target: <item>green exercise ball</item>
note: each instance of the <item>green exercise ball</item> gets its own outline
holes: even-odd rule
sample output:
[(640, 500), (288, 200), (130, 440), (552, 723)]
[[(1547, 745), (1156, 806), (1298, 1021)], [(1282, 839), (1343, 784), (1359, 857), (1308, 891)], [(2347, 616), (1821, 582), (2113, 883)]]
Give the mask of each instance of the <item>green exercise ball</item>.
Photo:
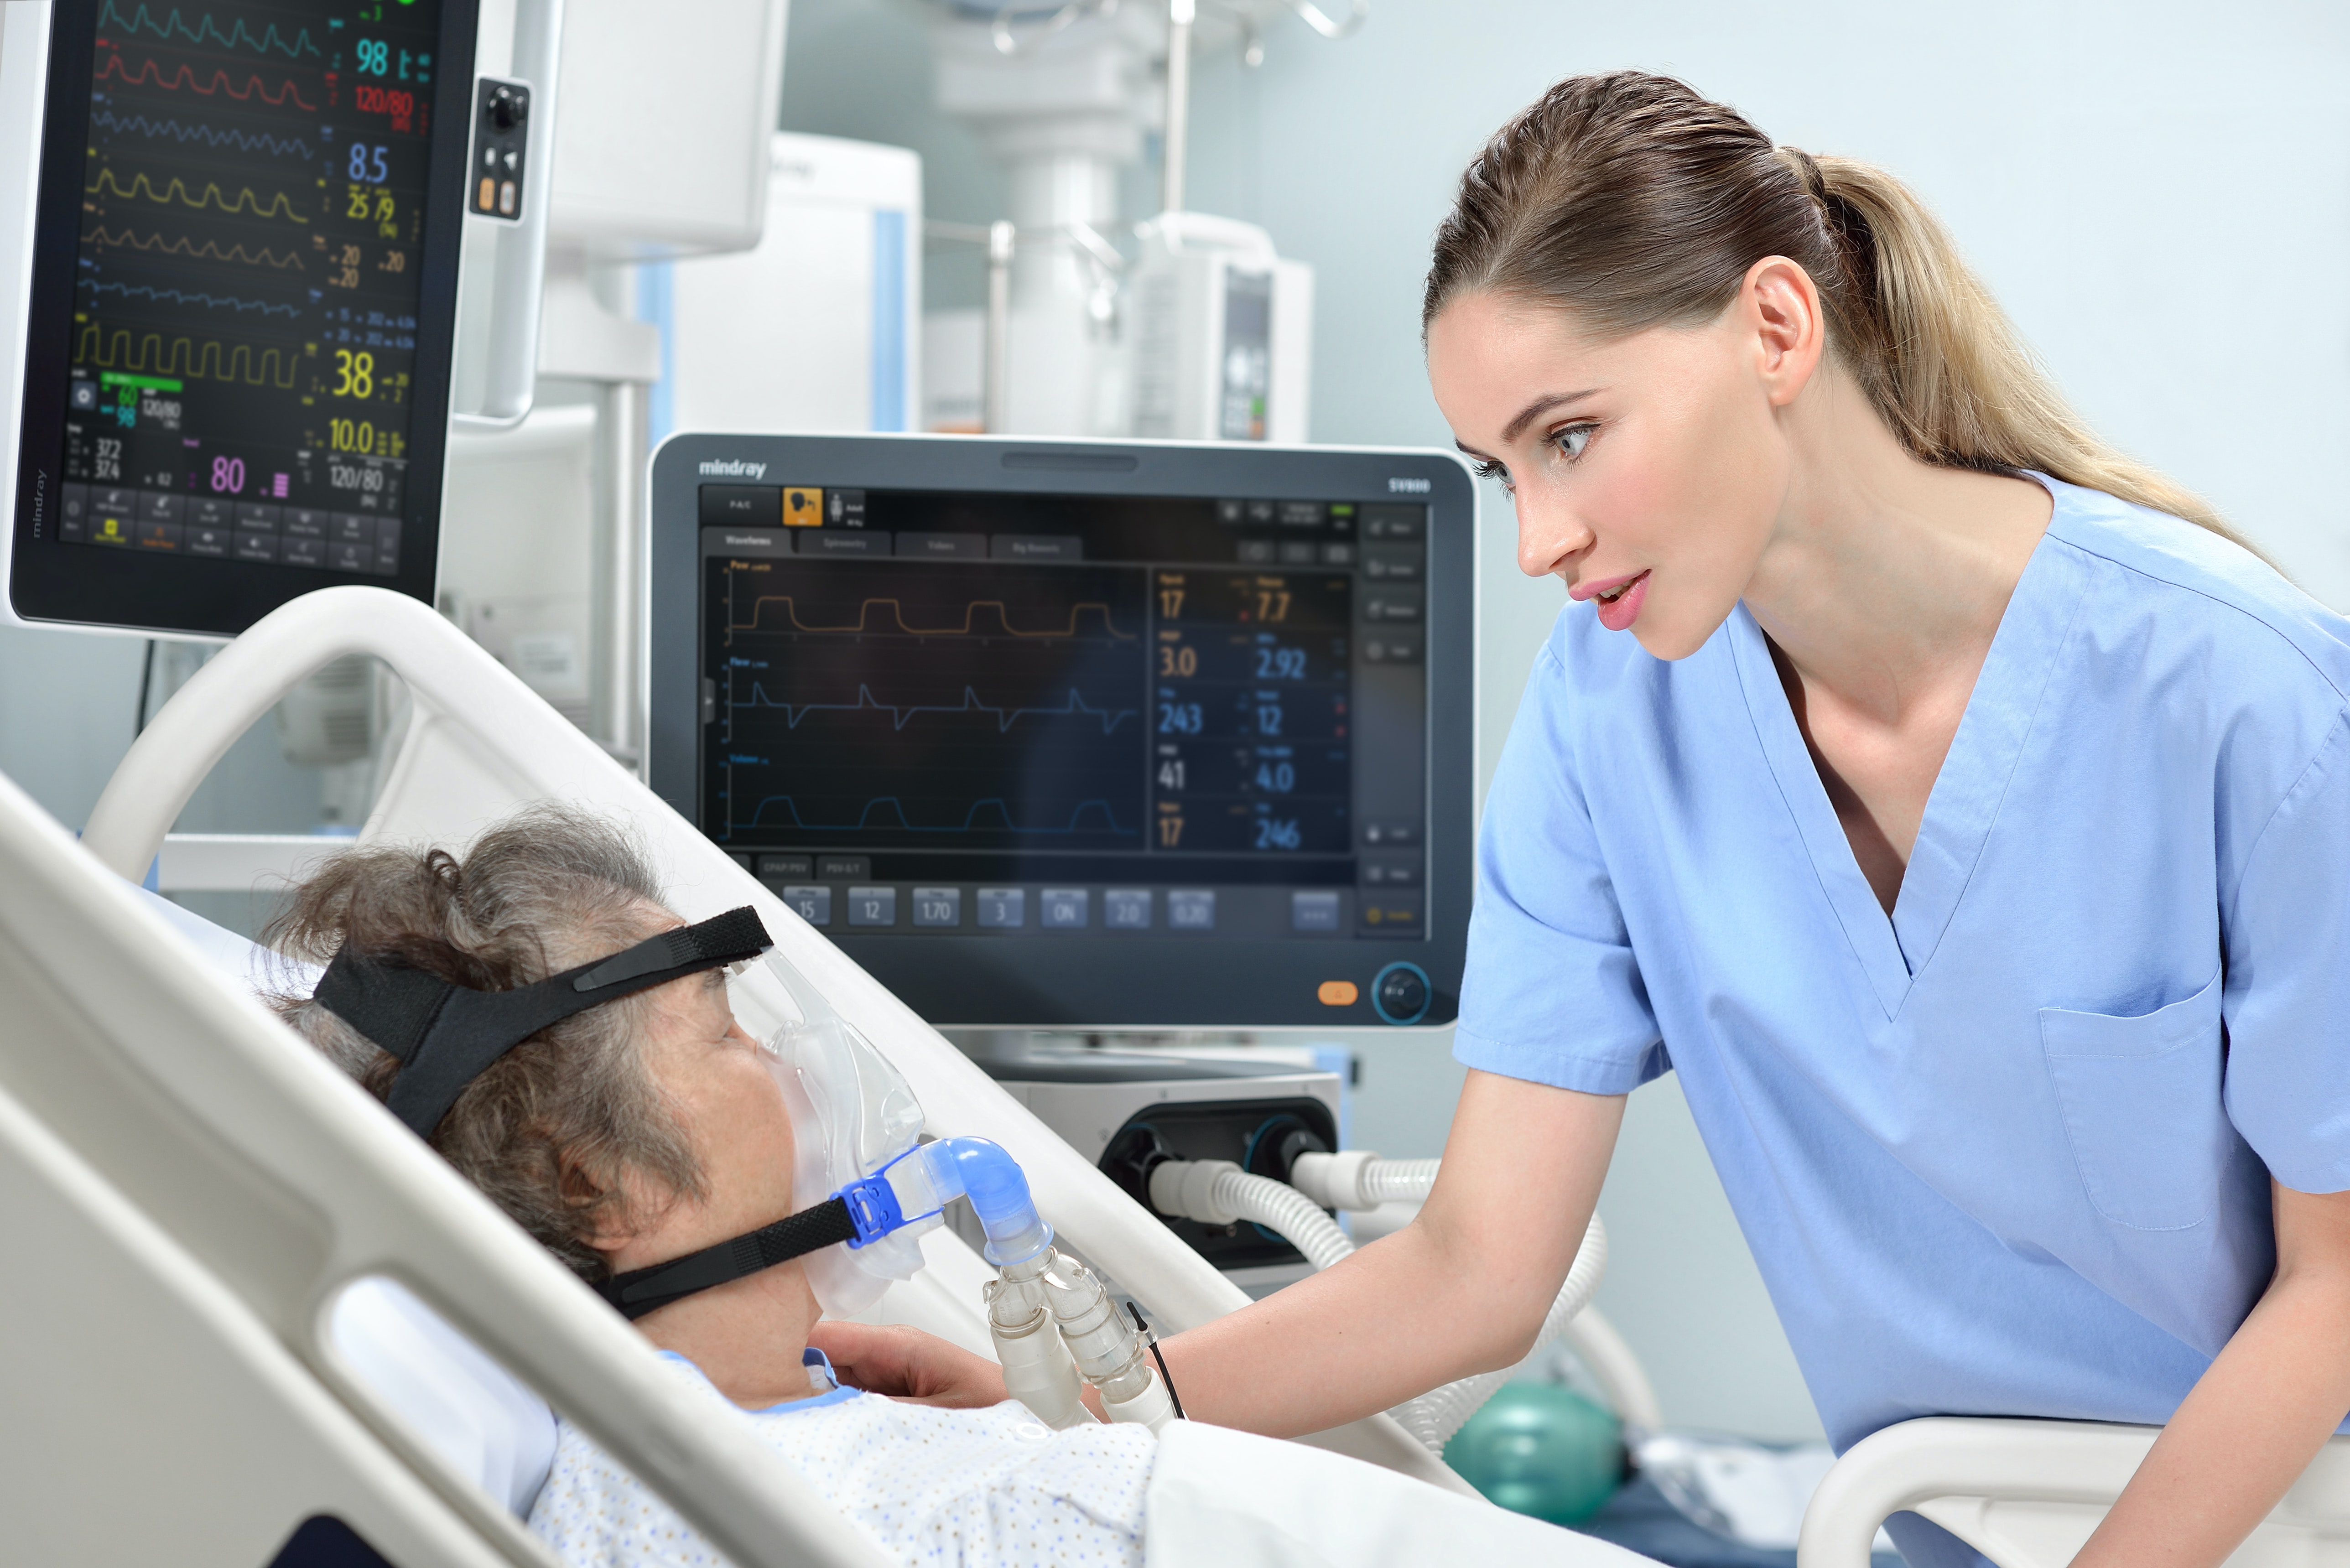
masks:
[(1482, 1495), (1500, 1507), (1559, 1525), (1574, 1525), (1594, 1515), (1614, 1493), (1622, 1479), (1624, 1452), (1620, 1426), (1615, 1416), (1564, 1386), (1527, 1380), (1504, 1384), (1448, 1442), (1443, 1459)]

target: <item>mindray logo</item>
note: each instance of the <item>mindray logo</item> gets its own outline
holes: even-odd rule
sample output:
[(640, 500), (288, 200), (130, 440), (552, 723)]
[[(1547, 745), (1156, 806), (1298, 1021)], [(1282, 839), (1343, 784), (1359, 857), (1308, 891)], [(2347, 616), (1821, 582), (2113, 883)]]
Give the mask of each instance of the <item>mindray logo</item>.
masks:
[(1388, 482), (1388, 488), (1391, 493), (1428, 493), (1431, 487), (1430, 481), (1425, 478), (1390, 477)]
[(742, 476), (763, 477), (767, 466), (763, 462), (753, 462), (738, 460), (712, 460), (702, 462), (699, 465), (699, 472), (702, 475), (736, 477)]

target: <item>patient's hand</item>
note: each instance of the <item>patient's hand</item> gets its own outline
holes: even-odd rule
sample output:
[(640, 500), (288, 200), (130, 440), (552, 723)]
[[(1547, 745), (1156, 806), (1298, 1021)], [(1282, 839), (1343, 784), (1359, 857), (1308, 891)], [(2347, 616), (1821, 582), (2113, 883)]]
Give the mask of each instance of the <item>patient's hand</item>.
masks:
[(1010, 1398), (1000, 1367), (995, 1363), (924, 1332), (905, 1325), (878, 1326), (846, 1321), (821, 1320), (811, 1327), (808, 1343), (829, 1356), (840, 1379), (848, 1386), (906, 1401), (946, 1407), (985, 1407)]

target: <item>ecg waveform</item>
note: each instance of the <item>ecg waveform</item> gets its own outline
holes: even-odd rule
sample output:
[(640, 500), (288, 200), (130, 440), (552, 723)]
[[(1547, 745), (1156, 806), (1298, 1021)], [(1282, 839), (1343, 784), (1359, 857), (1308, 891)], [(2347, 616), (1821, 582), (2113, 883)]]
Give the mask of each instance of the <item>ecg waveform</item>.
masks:
[(223, 92), (242, 102), (256, 97), (274, 107), (282, 107), (290, 100), (297, 108), (315, 113), (318, 107), (305, 99), (290, 78), (280, 82), (275, 94), (257, 74), (247, 74), (242, 88), (231, 81), (227, 70), (215, 67), (208, 84), (198, 81), (194, 68), (183, 63), (167, 78), (152, 57), (142, 61), (135, 73), (126, 67), (120, 55), (110, 55), (93, 77), (98, 83), (114, 78), (127, 86), (149, 85), (170, 90), (190, 90), (206, 97)]
[(298, 317), (301, 309), (297, 306), (244, 299), (231, 296), (215, 296), (208, 293), (116, 283), (97, 283), (89, 286), (93, 294), (114, 292), (127, 296), (143, 296), (159, 303), (167, 298), (181, 304), (200, 304), (213, 307), (232, 307), (242, 313), (248, 310), (259, 310), (265, 316), (281, 313), (290, 317)]
[(91, 115), (91, 125), (121, 134), (135, 134), (153, 139), (168, 136), (182, 144), (199, 140), (211, 148), (232, 147), (244, 151), (265, 151), (280, 157), (294, 152), (305, 160), (314, 160), (318, 154), (311, 142), (302, 138), (283, 138), (265, 132), (249, 132), (234, 128), (216, 128), (200, 123), (185, 125), (174, 118), (150, 119), (145, 114), (118, 115), (109, 109), (99, 109)]
[(257, 254), (249, 254), (241, 243), (224, 252), (215, 242), (208, 241), (197, 247), (185, 236), (166, 243), (161, 234), (141, 237), (127, 227), (120, 233), (109, 233), (101, 226), (93, 231), (88, 243), (96, 250), (109, 245), (121, 245), (142, 251), (255, 265), (266, 265), (274, 269), (307, 271), (297, 253), (289, 250), (283, 257), (264, 245)]
[(267, 25), (259, 39), (251, 34), (241, 18), (234, 22), (229, 34), (221, 33), (209, 11), (203, 14), (198, 27), (189, 28), (176, 6), (159, 23), (143, 2), (127, 17), (111, 0), (105, 0), (97, 19), (101, 27), (109, 21), (130, 32), (147, 31), (165, 38), (182, 38), (199, 46), (212, 41), (229, 48), (243, 47), (262, 54), (276, 50), (294, 58), (305, 53), (316, 57), (320, 53), (307, 28), (299, 29), (290, 42), (282, 37), (274, 23)]
[(161, 333), (149, 332), (137, 338), (134, 350), (132, 330), (117, 327), (109, 332), (94, 322), (86, 326), (76, 348), (75, 362), (104, 369), (287, 388), (292, 387), (296, 373), (295, 354), (285, 348), (208, 341), (199, 344), (188, 337), (173, 337), (166, 348)]
[(218, 183), (207, 182), (203, 195), (191, 197), (182, 180), (174, 175), (162, 193), (157, 192), (144, 171), (135, 175), (128, 190), (118, 182), (111, 168), (104, 168), (96, 181), (85, 187), (86, 195), (103, 192), (127, 198), (143, 195), (146, 200), (168, 205), (175, 198), (182, 205), (200, 210), (211, 206), (229, 214), (248, 212), (259, 218), (282, 216), (296, 223), (307, 224), (308, 221), (295, 212), (289, 198), (282, 192), (276, 193), (266, 206), (262, 205), (251, 187), (241, 187), (234, 202), (224, 200)]
[(1033, 717), (1086, 717), (1099, 720), (1103, 735), (1114, 733), (1121, 722), (1137, 715), (1138, 709), (1094, 709), (1074, 687), (1068, 692), (1066, 703), (1059, 707), (996, 707), (983, 702), (973, 688), (965, 687), (962, 702), (951, 706), (932, 704), (896, 705), (879, 702), (867, 685), (859, 684), (858, 701), (847, 703), (792, 703), (773, 701), (754, 681), (749, 701), (733, 705), (783, 711), (789, 729), (796, 730), (803, 719), (812, 712), (887, 712), (893, 717), (893, 729), (902, 731), (912, 717), (923, 714), (985, 713), (995, 717), (997, 733), (1006, 733), (1018, 719)]
[[(1008, 804), (999, 796), (972, 802), (962, 824), (947, 826), (922, 826), (909, 821), (902, 804), (896, 796), (878, 797), (868, 802), (854, 823), (810, 823), (802, 819), (795, 801), (789, 795), (769, 795), (760, 802), (744, 826), (777, 826), (781, 823), (766, 821), (767, 808), (780, 804), (788, 814), (791, 826), (816, 831), (858, 831), (868, 828), (876, 808), (888, 807), (896, 815), (899, 830), (915, 833), (954, 834), (994, 831), (1027, 836), (1061, 836), (1106, 831), (1123, 836), (1136, 836), (1140, 829), (1120, 824), (1109, 802), (1093, 798), (1078, 803), (1061, 826), (1026, 826), (1014, 822)], [(978, 820), (982, 812), (992, 806), (1002, 821), (983, 826)], [(1087, 817), (1097, 813), (1105, 826), (1087, 826)]]
[(1014, 627), (1003, 600), (975, 600), (964, 607), (962, 624), (920, 628), (908, 623), (900, 600), (893, 597), (865, 598), (853, 623), (843, 625), (811, 625), (802, 620), (795, 595), (773, 595), (758, 597), (751, 607), (751, 619), (729, 623), (729, 630), (780, 630), (764, 623), (765, 607), (777, 603), (785, 607), (790, 629), (811, 633), (862, 633), (871, 631), (872, 612), (877, 606), (888, 606), (899, 633), (916, 636), (990, 635), (974, 629), (979, 610), (993, 609), (1004, 636), (1037, 639), (1066, 639), (1079, 636), (1078, 624), (1081, 615), (1089, 610), (1098, 616), (1103, 630), (1112, 638), (1131, 642), (1138, 634), (1118, 629), (1107, 603), (1086, 602), (1071, 605), (1064, 628), (1026, 629)]

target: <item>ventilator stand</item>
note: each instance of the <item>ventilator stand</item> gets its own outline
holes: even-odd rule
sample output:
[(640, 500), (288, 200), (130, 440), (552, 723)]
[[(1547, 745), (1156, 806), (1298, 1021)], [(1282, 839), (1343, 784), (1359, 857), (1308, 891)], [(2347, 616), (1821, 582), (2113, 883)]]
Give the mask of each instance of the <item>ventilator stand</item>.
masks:
[(644, 622), (649, 548), (646, 475), (650, 386), (660, 377), (659, 328), (623, 315), (611, 302), (629, 269), (591, 265), (582, 249), (549, 246), (539, 368), (540, 377), (588, 383), (596, 412), (597, 461), (588, 537), (592, 556), (589, 628), (590, 735), (618, 761), (641, 776), (647, 732), (648, 681)]

